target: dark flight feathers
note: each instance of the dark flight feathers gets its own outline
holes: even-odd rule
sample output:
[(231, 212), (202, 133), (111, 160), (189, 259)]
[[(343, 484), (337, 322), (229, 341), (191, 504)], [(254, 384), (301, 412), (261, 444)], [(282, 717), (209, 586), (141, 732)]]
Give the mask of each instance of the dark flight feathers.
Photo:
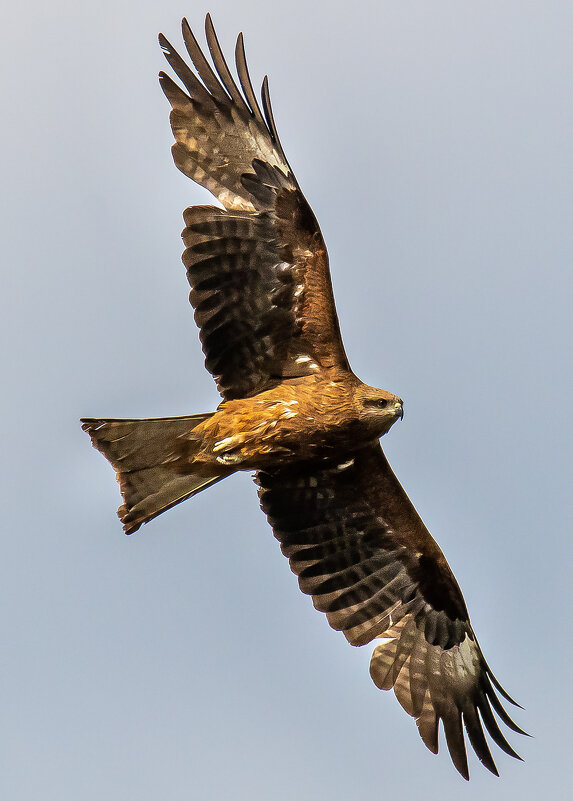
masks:
[(278, 139), (266, 81), (262, 90), (263, 112), (257, 104), (245, 61), (242, 37), (237, 40), (236, 59), (241, 90), (231, 76), (208, 17), (205, 31), (215, 70), (209, 64), (185, 20), (182, 25), (185, 44), (199, 77), (194, 74), (167, 40), (160, 35), (162, 50), (188, 92), (182, 91), (165, 73), (160, 74), (162, 87), (172, 106), (171, 123), (176, 142), (173, 148), (175, 164), (190, 178), (210, 190), (226, 209), (193, 206), (185, 211), (184, 260), (192, 290), (191, 297), (208, 368), (213, 374), (224, 399), (247, 397), (276, 385), (286, 378), (309, 376), (317, 367), (349, 369), (341, 340), (332, 293), (326, 250), (318, 224), (294, 177)]
[(482, 730), (477, 710), (490, 736), (507, 754), (517, 757), (500, 730), (491, 709), (515, 732), (521, 732), (505, 712), (493, 687), (509, 702), (515, 703), (499, 685), (487, 665), (473, 632), (461, 591), (443, 555), (425, 527), (391, 469), (378, 443), (355, 453), (344, 463), (311, 464), (258, 473), (261, 503), (303, 592), (310, 594), (317, 609), (325, 612), (331, 627), (342, 631), (353, 646), (379, 641), (371, 659), (371, 676), (380, 689), (394, 689), (402, 707), (416, 719), (422, 740), (435, 754), (438, 749), (438, 722), (442, 721), (450, 754), (462, 776), (469, 778), (462, 723), (479, 758), (493, 773), (497, 772)]
[[(285, 382), (311, 376), (317, 370), (325, 381), (331, 372), (351, 373), (338, 328), (325, 245), (315, 218), (296, 181), (279, 140), (271, 108), (267, 79), (262, 84), (262, 109), (257, 101), (246, 64), (242, 35), (237, 40), (235, 55), (238, 84), (226, 63), (209, 17), (205, 32), (212, 65), (202, 51), (187, 23), (183, 20), (183, 38), (195, 72), (161, 35), (162, 50), (185, 90), (161, 72), (161, 85), (172, 106), (173, 156), (178, 169), (211, 192), (224, 207), (195, 206), (185, 210), (184, 261), (192, 290), (190, 295), (208, 367), (225, 400), (247, 398)], [(377, 642), (371, 661), (371, 675), (378, 688), (393, 689), (405, 710), (416, 719), (421, 738), (430, 750), (437, 753), (440, 720), (453, 762), (460, 773), (469, 778), (464, 731), (483, 765), (498, 774), (483, 729), (506, 754), (518, 757), (502, 734), (493, 712), (513, 731), (520, 732), (503, 707), (499, 696), (514, 704), (488, 668), (471, 626), (461, 591), (442, 553), (426, 529), (389, 466), (377, 441), (364, 449), (350, 450), (343, 458), (270, 469), (257, 473), (261, 503), (303, 592), (310, 594), (317, 609), (355, 645)]]

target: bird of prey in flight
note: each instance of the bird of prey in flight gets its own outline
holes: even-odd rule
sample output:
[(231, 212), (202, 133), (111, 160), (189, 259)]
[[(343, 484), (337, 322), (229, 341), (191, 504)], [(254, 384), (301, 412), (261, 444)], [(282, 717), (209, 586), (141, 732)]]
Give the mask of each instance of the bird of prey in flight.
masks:
[(210, 191), (221, 205), (195, 205), (184, 211), (184, 260), (207, 369), (213, 374), (223, 400), (214, 413), (155, 419), (85, 419), (82, 426), (116, 471), (124, 503), (117, 512), (128, 535), (166, 510), (238, 470), (254, 471), (262, 507), (302, 590), (352, 645), (375, 644), (369, 672), (379, 689), (393, 689), (402, 707), (415, 719), (422, 741), (436, 754), (440, 720), (453, 763), (463, 777), (469, 778), (464, 731), (482, 764), (498, 775), (483, 729), (506, 754), (519, 758), (504, 736), (493, 713), (512, 731), (523, 733), (505, 711), (499, 696), (514, 704), (488, 667), (471, 625), (461, 590), (440, 548), (433, 540), (386, 460), (379, 440), (403, 414), (402, 400), (395, 394), (363, 384), (350, 369), (340, 334), (331, 285), (326, 247), (315, 217), (300, 188), (279, 139), (270, 103), (267, 79), (263, 80), (260, 106), (249, 78), (241, 33), (236, 42), (235, 58), (238, 82), (233, 78), (208, 15), (206, 34), (211, 63), (202, 50), (185, 19), (182, 36), (194, 70), (161, 34), (160, 46), (183, 87), (161, 72), (160, 83), (171, 105), (174, 163), (187, 176)]

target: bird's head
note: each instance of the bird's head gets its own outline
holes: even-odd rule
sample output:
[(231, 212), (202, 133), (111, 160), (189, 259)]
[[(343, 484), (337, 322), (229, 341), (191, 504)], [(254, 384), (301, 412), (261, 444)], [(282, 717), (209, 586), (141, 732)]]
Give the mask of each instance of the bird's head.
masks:
[(401, 398), (385, 390), (372, 387), (363, 384), (355, 391), (359, 417), (362, 423), (367, 425), (373, 435), (381, 436), (387, 432), (396, 420), (403, 418), (403, 402)]

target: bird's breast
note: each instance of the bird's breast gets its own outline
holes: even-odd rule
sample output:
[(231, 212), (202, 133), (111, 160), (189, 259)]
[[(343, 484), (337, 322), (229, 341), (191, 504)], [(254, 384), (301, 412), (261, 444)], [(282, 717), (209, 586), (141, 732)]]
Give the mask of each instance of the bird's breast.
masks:
[(309, 385), (281, 386), (252, 398), (232, 400), (224, 403), (206, 424), (204, 434), (203, 458), (241, 469), (259, 469), (273, 464), (318, 458), (354, 449), (359, 431), (359, 421), (355, 414), (350, 392), (333, 382), (326, 382), (326, 386), (315, 383)]

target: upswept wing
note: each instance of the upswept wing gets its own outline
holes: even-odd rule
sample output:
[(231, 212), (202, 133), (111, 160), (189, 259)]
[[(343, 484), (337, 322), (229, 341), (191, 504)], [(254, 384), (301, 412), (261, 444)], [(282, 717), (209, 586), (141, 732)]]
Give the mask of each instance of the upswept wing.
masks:
[(161, 85), (172, 106), (171, 123), (176, 142), (172, 149), (175, 163), (188, 177), (210, 190), (225, 208), (194, 206), (186, 210), (183, 236), (186, 249), (183, 257), (192, 289), (191, 298), (208, 367), (225, 399), (251, 396), (290, 378), (308, 376), (319, 370), (350, 369), (344, 352), (335, 309), (325, 245), (316, 220), (297, 183), (280, 144), (270, 104), (267, 79), (262, 82), (262, 112), (250, 83), (241, 34), (238, 38), (235, 55), (239, 86), (234, 80), (224, 58), (209, 16), (206, 18), (206, 36), (213, 67), (202, 52), (186, 20), (183, 20), (183, 39), (196, 72), (189, 67), (162, 34), (159, 40), (167, 60), (185, 87), (185, 92), (164, 73), (160, 74)]
[(380, 689), (392, 689), (405, 710), (415, 718), (422, 740), (433, 753), (438, 752), (438, 724), (441, 719), (452, 760), (464, 778), (469, 778), (463, 726), (480, 761), (497, 776), (497, 770), (484, 735), (482, 723), (495, 743), (507, 754), (519, 758), (502, 733), (491, 709), (512, 730), (522, 733), (504, 709), (495, 691), (515, 705), (499, 684), (486, 663), (471, 626), (461, 590), (439, 547), (430, 535), (392, 471), (378, 442), (351, 454), (344, 463), (300, 465), (257, 473), (261, 503), (303, 592), (311, 595), (316, 609), (325, 612), (331, 627), (342, 631), (353, 646), (376, 641), (369, 672)]

